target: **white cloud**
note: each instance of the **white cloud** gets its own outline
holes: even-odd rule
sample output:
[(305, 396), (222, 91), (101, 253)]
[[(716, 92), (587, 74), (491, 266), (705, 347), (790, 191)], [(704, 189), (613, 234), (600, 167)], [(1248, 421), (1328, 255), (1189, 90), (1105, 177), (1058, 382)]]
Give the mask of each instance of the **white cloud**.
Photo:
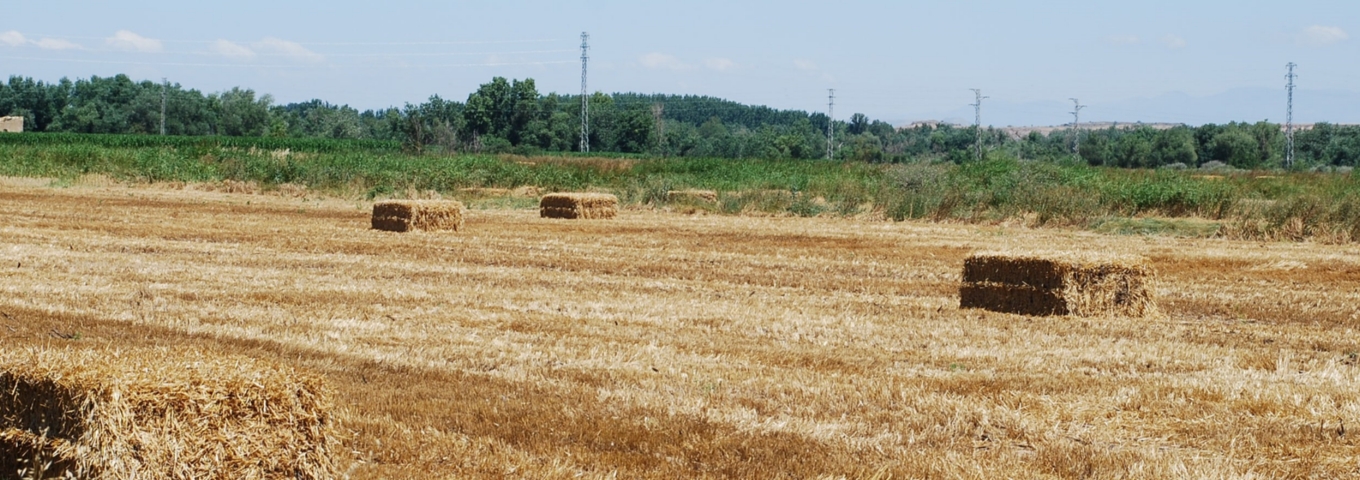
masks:
[(80, 45), (70, 41), (62, 39), (44, 38), (40, 40), (32, 42), (35, 45), (42, 49), (55, 50), (85, 49)]
[(818, 65), (810, 60), (802, 59), (795, 59), (793, 63), (795, 67), (801, 70), (805, 70), (812, 71), (818, 70)]
[(293, 42), (271, 37), (268, 37), (258, 42), (255, 42), (251, 45), (256, 49), (271, 52), (277, 55), (285, 56), (312, 62), (320, 62), (324, 60), (324, 56), (311, 51), (300, 44)]
[(1296, 38), (1297, 42), (1302, 45), (1316, 47), (1326, 46), (1338, 43), (1349, 39), (1349, 34), (1339, 27), (1334, 27), (1315, 25), (1305, 28)]
[(255, 57), (256, 53), (248, 47), (232, 42), (220, 39), (211, 44), (210, 49), (212, 52), (226, 57), (241, 59), (249, 59)]
[(127, 30), (120, 30), (111, 37), (105, 39), (105, 44), (110, 47), (121, 50), (151, 53), (155, 53), (163, 51), (163, 46), (160, 40), (147, 38)]
[(0, 44), (13, 47), (21, 46), (29, 42), (27, 40), (20, 32), (11, 30), (6, 32), (0, 33)]
[(1168, 48), (1177, 49), (1185, 47), (1187, 43), (1185, 39), (1175, 34), (1168, 34), (1163, 36), (1161, 40), (1162, 44)]
[(659, 69), (682, 70), (690, 67), (677, 58), (671, 55), (653, 52), (641, 56), (639, 60), (643, 66), (648, 68)]
[(1105, 38), (1105, 40), (1109, 43), (1117, 45), (1136, 45), (1141, 43), (1141, 39), (1137, 36), (1131, 35), (1112, 35)]
[(720, 71), (725, 71), (736, 67), (736, 63), (729, 59), (725, 58), (711, 58), (705, 60), (705, 66), (710, 69)]

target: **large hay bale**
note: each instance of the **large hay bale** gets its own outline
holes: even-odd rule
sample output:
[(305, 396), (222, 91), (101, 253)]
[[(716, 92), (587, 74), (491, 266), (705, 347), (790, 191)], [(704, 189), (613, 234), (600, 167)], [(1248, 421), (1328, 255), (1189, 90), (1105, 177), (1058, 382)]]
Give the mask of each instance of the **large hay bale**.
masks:
[(544, 218), (585, 219), (606, 219), (613, 218), (617, 215), (618, 207), (618, 198), (612, 194), (594, 193), (552, 193), (543, 196), (540, 202), (540, 216)]
[(18, 116), (5, 116), (0, 118), (0, 132), (21, 133), (23, 132), (24, 121), (24, 117)]
[(717, 202), (718, 195), (717, 191), (709, 190), (686, 189), (688, 190), (673, 190), (667, 192), (667, 201), (673, 203), (713, 203)]
[(404, 232), (415, 230), (435, 231), (440, 230), (458, 231), (463, 226), (464, 208), (463, 203), (456, 201), (430, 200), (391, 200), (374, 203), (372, 218), (372, 228), (385, 231)]
[(960, 295), (960, 308), (977, 308), (1029, 315), (1068, 315), (1083, 316), (1116, 315), (1143, 317), (1156, 315), (1158, 311), (1154, 300), (1153, 285), (1155, 274), (1144, 258), (1133, 256), (1061, 252), (1012, 252), (977, 252), (965, 260)]
[(342, 473), (336, 458), (340, 444), (328, 397), (319, 379), (245, 357), (205, 355), (198, 351), (169, 349), (104, 350), (56, 348), (0, 349), (0, 465), (6, 475), (36, 466), (46, 471), (30, 476), (102, 479), (143, 479), (334, 478)]

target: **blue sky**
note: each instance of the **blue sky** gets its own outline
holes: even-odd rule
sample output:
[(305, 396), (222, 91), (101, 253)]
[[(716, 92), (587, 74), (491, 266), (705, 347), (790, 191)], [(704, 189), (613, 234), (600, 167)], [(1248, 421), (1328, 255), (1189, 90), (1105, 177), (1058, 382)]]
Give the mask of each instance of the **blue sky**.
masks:
[(1070, 121), (1071, 97), (1081, 98), (1085, 120), (1210, 122), (1284, 120), (1284, 64), (1299, 63), (1296, 121), (1360, 122), (1360, 41), (1360, 1), (1044, 1), (755, 2), (693, 1), (305, 2), (244, 0), (232, 2), (45, 2), (8, 2), (0, 19), (0, 76), (21, 75), (46, 80), (126, 73), (137, 79), (161, 79), (210, 92), (241, 86), (272, 94), (279, 103), (318, 98), (363, 109), (419, 102), (432, 94), (459, 100), (493, 76), (535, 79), (541, 92), (579, 92), (579, 33), (591, 34), (590, 90), (709, 95), (780, 108), (825, 111), (828, 88), (836, 88), (836, 118), (857, 112), (898, 123), (932, 118), (971, 122), (972, 87), (984, 89), (984, 123), (1001, 125), (1056, 124)]

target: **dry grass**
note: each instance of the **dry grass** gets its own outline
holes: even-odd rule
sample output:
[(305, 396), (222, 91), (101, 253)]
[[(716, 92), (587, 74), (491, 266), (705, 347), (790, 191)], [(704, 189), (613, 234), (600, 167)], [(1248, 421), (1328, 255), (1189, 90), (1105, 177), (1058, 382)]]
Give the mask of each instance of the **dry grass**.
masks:
[(278, 185), (275, 193), (280, 196), (291, 198), (304, 198), (308, 196), (308, 189), (306, 185), (290, 183), (284, 183)]
[(540, 216), (544, 218), (573, 219), (610, 219), (616, 217), (618, 210), (618, 198), (612, 194), (596, 193), (550, 193), (542, 197), (540, 201)]
[(259, 186), (254, 182), (248, 182), (228, 179), (223, 181), (217, 188), (226, 193), (241, 194), (256, 194), (259, 190)]
[(1021, 250), (1001, 252), (980, 252), (969, 256), (964, 262), (960, 292), (960, 308), (982, 308), (995, 311), (1032, 315), (1072, 315), (1085, 317), (1107, 315), (1142, 317), (1155, 316), (1158, 312), (1153, 293), (1155, 274), (1144, 258), (1087, 251), (1044, 251)]
[(404, 232), (417, 230), (432, 231), (456, 231), (462, 228), (464, 222), (465, 208), (461, 202), (437, 200), (388, 200), (375, 203), (372, 210), (371, 227), (377, 230)]
[(329, 402), (318, 379), (248, 358), (169, 349), (91, 349), (74, 342), (69, 346), (0, 349), (0, 443), (0, 464), (8, 475), (26, 469), (30, 477), (149, 479), (334, 478), (340, 471), (335, 458), (339, 445)]
[[(399, 236), (367, 230), (368, 205), (188, 191), (25, 187), (0, 185), (0, 349), (71, 344), (133, 348), (175, 345), (197, 348), (208, 356), (237, 354), (317, 372), (333, 387), (356, 453), (353, 478), (1342, 478), (1357, 476), (1355, 428), (1360, 424), (1360, 335), (1360, 253), (1346, 246), (1238, 242), (1218, 239), (1109, 236), (1062, 231), (814, 218), (690, 216), (641, 211), (605, 223), (541, 220), (533, 210), (488, 210), (470, 219), (466, 234)], [(961, 265), (972, 251), (1030, 246), (1144, 255), (1157, 271), (1161, 317), (1028, 317), (957, 308)]]
[(502, 197), (511, 195), (512, 193), (511, 189), (500, 188), (486, 188), (476, 187), (474, 188), (462, 188), (458, 189), (458, 193), (475, 197)]
[(673, 190), (667, 192), (667, 198), (668, 202), (677, 203), (716, 203), (718, 198), (718, 192), (711, 190), (701, 190), (689, 189), (687, 190)]

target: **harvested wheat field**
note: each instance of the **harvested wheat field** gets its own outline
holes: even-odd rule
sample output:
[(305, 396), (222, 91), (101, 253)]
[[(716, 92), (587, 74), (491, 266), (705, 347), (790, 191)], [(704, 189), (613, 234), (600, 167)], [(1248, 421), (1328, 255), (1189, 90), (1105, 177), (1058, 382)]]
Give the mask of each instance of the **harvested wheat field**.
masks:
[[(1334, 478), (1360, 476), (1360, 365), (1360, 252), (1349, 246), (1098, 235), (1080, 232), (821, 218), (754, 218), (625, 211), (613, 222), (565, 222), (539, 218), (534, 210), (481, 210), (458, 235), (397, 235), (368, 229), (370, 204), (337, 200), (309, 201), (271, 196), (112, 187), (58, 189), (11, 181), (0, 192), (0, 349), (187, 348), (213, 356), (245, 356), (320, 377), (329, 388), (343, 439), (343, 469), (354, 478)], [(1142, 255), (1156, 271), (1160, 317), (1033, 317), (958, 308), (962, 265), (971, 252), (1029, 247)], [(24, 444), (0, 434), (0, 444)]]

